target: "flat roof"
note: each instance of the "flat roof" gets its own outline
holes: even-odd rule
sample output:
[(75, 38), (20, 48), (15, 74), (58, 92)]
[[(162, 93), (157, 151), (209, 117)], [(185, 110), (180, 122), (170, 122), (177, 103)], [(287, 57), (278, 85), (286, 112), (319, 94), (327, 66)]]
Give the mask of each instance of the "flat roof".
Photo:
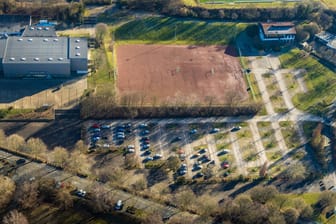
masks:
[(68, 37), (58, 37), (48, 38), (36, 37), (38, 38), (30, 37), (9, 37), (7, 41), (7, 47), (5, 53), (4, 62), (9, 63), (63, 63), (69, 60), (68, 57)]
[(336, 49), (336, 35), (330, 33), (325, 31), (321, 32), (315, 35), (317, 37), (322, 40), (326, 42), (327, 46), (331, 48)]
[(291, 22), (273, 22), (271, 23), (260, 23), (262, 28), (265, 35), (269, 35), (284, 34), (296, 34), (295, 25)]
[(22, 35), (24, 37), (55, 37), (57, 36), (55, 30), (56, 29), (52, 26), (43, 26), (35, 25), (33, 26), (27, 26), (24, 31)]
[(87, 40), (86, 38), (68, 38), (70, 39), (69, 50), (70, 55), (68, 56), (71, 58), (87, 58), (88, 51), (88, 47)]

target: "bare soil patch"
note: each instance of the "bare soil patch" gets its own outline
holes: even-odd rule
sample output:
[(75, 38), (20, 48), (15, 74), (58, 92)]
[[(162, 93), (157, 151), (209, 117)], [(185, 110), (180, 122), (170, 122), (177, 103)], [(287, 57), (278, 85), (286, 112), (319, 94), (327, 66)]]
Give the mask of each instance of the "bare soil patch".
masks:
[(194, 46), (172, 45), (119, 45), (116, 50), (117, 56), (117, 82), (118, 96), (121, 104), (150, 105), (167, 104), (171, 105), (196, 104), (201, 104), (205, 105), (214, 104), (230, 104), (237, 101), (241, 102), (248, 99), (248, 95), (239, 60), (233, 48), (220, 46)]

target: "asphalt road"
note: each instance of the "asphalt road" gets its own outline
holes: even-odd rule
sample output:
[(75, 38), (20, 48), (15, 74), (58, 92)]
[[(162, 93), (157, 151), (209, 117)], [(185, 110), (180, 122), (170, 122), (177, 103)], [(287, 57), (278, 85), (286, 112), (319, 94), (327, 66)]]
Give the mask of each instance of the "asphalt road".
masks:
[[(83, 189), (88, 191), (95, 185), (99, 184), (105, 189), (107, 194), (111, 194), (112, 198), (117, 201), (118, 200), (122, 200), (124, 203), (124, 209), (128, 206), (133, 206), (139, 209), (143, 210), (147, 212), (156, 211), (160, 213), (162, 217), (167, 218), (181, 212), (179, 210), (173, 207), (160, 204), (131, 194), (123, 191), (111, 188), (101, 183), (85, 178), (81, 178), (64, 171), (56, 169), (48, 165), (42, 163), (38, 163), (30, 161), (22, 157), (11, 154), (4, 151), (0, 150), (0, 158), (5, 158), (13, 164), (19, 159), (25, 159), (26, 163), (19, 166), (11, 173), (12, 178), (19, 183), (24, 180), (29, 180), (29, 178), (34, 177), (37, 179), (44, 177), (48, 177), (53, 178), (57, 181), (65, 182), (69, 182), (74, 186), (79, 189)], [(1, 172), (5, 171), (2, 168), (0, 171)]]

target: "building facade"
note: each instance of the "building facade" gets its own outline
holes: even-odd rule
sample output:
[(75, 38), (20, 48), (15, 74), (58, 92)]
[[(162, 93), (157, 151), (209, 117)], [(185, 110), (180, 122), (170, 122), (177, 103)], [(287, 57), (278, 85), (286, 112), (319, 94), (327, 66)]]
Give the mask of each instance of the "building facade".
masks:
[(270, 44), (290, 44), (294, 43), (296, 35), (295, 25), (293, 23), (289, 22), (275, 22), (271, 23), (259, 23), (259, 35), (260, 39), (263, 43)]

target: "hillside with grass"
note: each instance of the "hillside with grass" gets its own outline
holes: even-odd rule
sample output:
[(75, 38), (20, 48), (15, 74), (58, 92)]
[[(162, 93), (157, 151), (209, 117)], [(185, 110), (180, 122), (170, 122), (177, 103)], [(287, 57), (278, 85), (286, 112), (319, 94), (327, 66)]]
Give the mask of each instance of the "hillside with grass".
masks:
[(322, 64), (316, 59), (308, 55), (304, 52), (298, 49), (293, 49), (287, 53), (280, 56), (281, 63), (284, 68), (295, 69), (305, 69), (306, 71), (304, 78), (306, 84), (308, 89), (308, 93), (302, 93), (298, 94), (293, 97), (293, 101), (296, 107), (302, 110), (321, 115), (328, 112), (328, 107), (332, 104), (335, 99), (336, 93), (336, 77), (334, 72), (327, 67)]
[(125, 43), (129, 44), (132, 43), (136, 44), (140, 43), (153, 44), (188, 44), (211, 45), (227, 45), (235, 39), (236, 35), (243, 31), (247, 26), (246, 24), (238, 23), (231, 23), (213, 22), (179, 19), (168, 17), (149, 17), (149, 18), (133, 20), (117, 28), (115, 32), (115, 38), (118, 43)]

